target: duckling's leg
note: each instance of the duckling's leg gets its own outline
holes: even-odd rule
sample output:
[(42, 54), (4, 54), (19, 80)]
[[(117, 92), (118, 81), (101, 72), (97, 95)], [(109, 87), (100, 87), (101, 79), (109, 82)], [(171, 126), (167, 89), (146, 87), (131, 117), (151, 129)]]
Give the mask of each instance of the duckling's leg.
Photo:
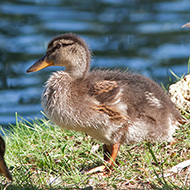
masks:
[(104, 150), (104, 156), (105, 164), (94, 168), (89, 170), (84, 173), (89, 174), (90, 174), (98, 172), (104, 172), (108, 171), (111, 167), (115, 165), (116, 158), (119, 150), (120, 148), (120, 143), (116, 143), (116, 144), (109, 145), (105, 145), (103, 146)]
[(118, 152), (120, 148), (120, 143), (115, 143), (117, 144), (109, 145), (105, 145), (105, 143), (103, 147), (104, 151), (104, 160), (110, 164), (112, 166), (116, 165), (115, 164), (116, 159)]

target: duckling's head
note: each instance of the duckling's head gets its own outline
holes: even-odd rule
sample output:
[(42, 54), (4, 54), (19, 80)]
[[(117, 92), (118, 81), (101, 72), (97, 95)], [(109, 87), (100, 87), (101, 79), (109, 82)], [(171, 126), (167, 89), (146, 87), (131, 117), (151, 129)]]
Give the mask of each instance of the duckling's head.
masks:
[(66, 68), (66, 72), (67, 72), (74, 77), (81, 77), (86, 74), (89, 68), (90, 58), (90, 52), (86, 44), (81, 38), (74, 34), (70, 33), (65, 33), (67, 34), (60, 35), (52, 39), (49, 43), (47, 49), (46, 54), (29, 68), (26, 73), (37, 71), (49, 66), (62, 66)]
[(12, 177), (9, 171), (4, 159), (5, 149), (5, 143), (2, 137), (0, 135), (0, 173), (6, 174), (4, 175), (10, 180), (12, 180)]

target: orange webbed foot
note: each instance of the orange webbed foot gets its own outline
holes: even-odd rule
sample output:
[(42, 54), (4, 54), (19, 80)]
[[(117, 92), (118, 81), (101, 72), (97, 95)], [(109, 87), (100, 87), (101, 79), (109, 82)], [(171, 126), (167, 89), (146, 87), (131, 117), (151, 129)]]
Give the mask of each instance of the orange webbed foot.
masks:
[(115, 165), (116, 158), (120, 147), (120, 143), (115, 143), (117, 144), (108, 145), (104, 145), (104, 156), (105, 164), (88, 170), (86, 171), (84, 171), (81, 173), (88, 174), (100, 173), (104, 176), (110, 175), (111, 171)]

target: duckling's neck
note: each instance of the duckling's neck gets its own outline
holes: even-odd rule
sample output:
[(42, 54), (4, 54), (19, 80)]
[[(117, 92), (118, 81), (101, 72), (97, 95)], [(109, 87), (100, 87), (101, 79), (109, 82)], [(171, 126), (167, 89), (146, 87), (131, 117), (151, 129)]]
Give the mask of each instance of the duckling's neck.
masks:
[(73, 64), (69, 64), (68, 68), (67, 66), (65, 72), (67, 72), (71, 77), (76, 79), (79, 78), (85, 78), (85, 77), (87, 74), (89, 70), (89, 64), (88, 59), (84, 59), (80, 58), (80, 59), (74, 61), (75, 63)]

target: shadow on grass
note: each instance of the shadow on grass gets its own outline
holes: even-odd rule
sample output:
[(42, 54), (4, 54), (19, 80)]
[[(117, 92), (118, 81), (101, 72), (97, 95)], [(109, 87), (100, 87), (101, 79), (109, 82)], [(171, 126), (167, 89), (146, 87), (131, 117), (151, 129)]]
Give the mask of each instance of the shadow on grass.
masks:
[(190, 188), (182, 188), (178, 186), (173, 185), (175, 184), (168, 185), (170, 184), (161, 184), (159, 187), (155, 184), (151, 184), (152, 189), (157, 190), (185, 190)]
[(33, 190), (42, 190), (45, 188), (38, 188), (37, 186), (29, 185), (20, 186), (16, 185), (9, 184), (5, 185), (0, 185), (0, 189), (2, 190), (6, 189), (7, 190), (18, 190), (22, 189)]

